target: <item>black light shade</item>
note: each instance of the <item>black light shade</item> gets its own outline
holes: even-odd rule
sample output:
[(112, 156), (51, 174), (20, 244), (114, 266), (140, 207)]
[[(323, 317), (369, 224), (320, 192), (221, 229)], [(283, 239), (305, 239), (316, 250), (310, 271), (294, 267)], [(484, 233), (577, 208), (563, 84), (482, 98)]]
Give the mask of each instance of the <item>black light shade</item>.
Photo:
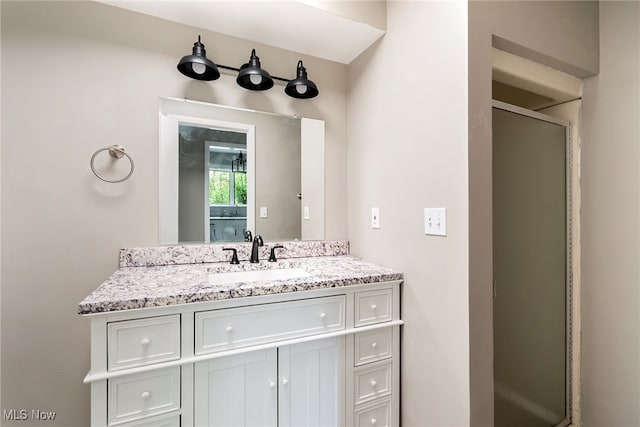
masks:
[(256, 91), (260, 91), (267, 90), (273, 87), (274, 83), (269, 73), (261, 68), (259, 57), (256, 56), (255, 49), (252, 49), (251, 56), (249, 62), (245, 64), (241, 67), (236, 80), (237, 84), (246, 89)]
[(177, 68), (180, 72), (186, 76), (197, 80), (208, 81), (219, 79), (220, 75), (216, 65), (213, 62), (206, 58), (206, 52), (205, 47), (200, 40), (200, 36), (198, 36), (198, 40), (193, 47), (192, 54), (183, 57), (178, 63)]
[(289, 81), (285, 89), (286, 94), (294, 98), (305, 99), (313, 98), (319, 94), (317, 87), (314, 82), (307, 79), (307, 73), (302, 61), (299, 61), (297, 65), (297, 78), (293, 80)]

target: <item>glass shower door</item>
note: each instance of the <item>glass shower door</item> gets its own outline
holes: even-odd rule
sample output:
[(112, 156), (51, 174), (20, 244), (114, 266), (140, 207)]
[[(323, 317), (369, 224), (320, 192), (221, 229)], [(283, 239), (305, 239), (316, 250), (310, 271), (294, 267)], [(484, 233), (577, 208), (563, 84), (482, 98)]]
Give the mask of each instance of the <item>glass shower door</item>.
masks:
[(495, 427), (557, 426), (567, 424), (567, 290), (566, 127), (555, 123), (498, 108), (493, 108), (493, 172), (494, 304), (494, 353)]

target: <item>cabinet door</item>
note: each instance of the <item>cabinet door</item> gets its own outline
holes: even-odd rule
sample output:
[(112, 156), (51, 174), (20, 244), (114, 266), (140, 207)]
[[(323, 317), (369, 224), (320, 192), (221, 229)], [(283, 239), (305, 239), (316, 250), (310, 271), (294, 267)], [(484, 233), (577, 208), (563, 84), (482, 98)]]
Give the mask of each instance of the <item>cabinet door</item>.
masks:
[(271, 349), (215, 359), (210, 361), (197, 363), (195, 367), (195, 410), (194, 415), (196, 427), (250, 427), (257, 426), (264, 427), (277, 426), (277, 349)]
[(279, 348), (279, 423), (279, 427), (292, 427), (325, 426), (329, 427), (344, 426), (345, 421), (344, 414), (344, 368), (345, 364), (344, 337), (337, 337), (288, 346)]

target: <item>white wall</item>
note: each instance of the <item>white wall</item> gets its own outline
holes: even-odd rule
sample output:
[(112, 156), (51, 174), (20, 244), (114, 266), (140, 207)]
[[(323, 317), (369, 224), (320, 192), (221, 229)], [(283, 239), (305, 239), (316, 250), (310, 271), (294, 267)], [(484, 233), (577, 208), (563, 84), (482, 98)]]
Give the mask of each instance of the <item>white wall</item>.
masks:
[(624, 427), (640, 425), (640, 253), (640, 2), (612, 2), (600, 2), (601, 63), (599, 76), (585, 80), (582, 128), (583, 132), (582, 169), (583, 214), (582, 305), (582, 418), (584, 427), (599, 426)]
[[(387, 34), (349, 66), (348, 144), (349, 238), (353, 254), (397, 269), (405, 274), (402, 303), (405, 323), (402, 339), (402, 426), (469, 426), (468, 256), (467, 95), (467, 2), (394, 2), (387, 3)], [(448, 236), (444, 238), (424, 236), (423, 211), (425, 207), (447, 207)], [(370, 229), (371, 207), (380, 207), (381, 229)]]
[[(118, 248), (158, 244), (158, 112), (160, 96), (186, 97), (203, 101), (316, 118), (326, 120), (327, 208), (327, 239), (346, 238), (346, 122), (346, 66), (133, 13), (92, 2), (1, 2), (2, 18), (2, 248), (2, 407), (53, 410), (59, 414), (51, 426), (86, 427), (89, 423), (89, 387), (81, 383), (89, 367), (89, 321), (77, 315), (77, 303), (117, 269)], [(320, 86), (320, 96), (312, 100), (295, 100), (283, 94), (283, 85), (264, 93), (251, 93), (237, 86), (233, 75), (225, 74), (217, 82), (205, 83), (188, 79), (175, 70), (179, 58), (189, 52), (198, 34), (202, 35), (209, 56), (219, 63), (238, 66), (247, 61), (252, 46), (257, 49), (264, 67), (277, 76), (293, 76), (297, 59), (303, 59), (311, 78)], [(89, 160), (94, 151), (114, 143), (122, 144), (136, 161), (136, 170), (130, 180), (117, 185), (100, 182), (90, 171)], [(28, 422), (6, 423), (2, 425), (35, 425)]]

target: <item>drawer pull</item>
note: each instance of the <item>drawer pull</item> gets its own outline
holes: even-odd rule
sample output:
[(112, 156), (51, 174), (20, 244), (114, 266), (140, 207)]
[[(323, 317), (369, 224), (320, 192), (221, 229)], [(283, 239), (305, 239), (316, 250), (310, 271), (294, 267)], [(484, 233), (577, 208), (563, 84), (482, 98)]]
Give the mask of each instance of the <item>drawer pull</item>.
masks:
[(377, 381), (375, 380), (371, 380), (370, 383), (371, 387), (375, 388), (377, 384)]
[(147, 346), (151, 343), (150, 339), (146, 338), (145, 338), (143, 339), (142, 339), (140, 343), (141, 345), (146, 347)]
[(269, 388), (273, 388), (272, 389), (276, 387), (276, 383), (274, 382), (270, 382), (269, 384)]
[(374, 311), (377, 309), (377, 305), (376, 304), (372, 304), (371, 306), (371, 310)]
[(376, 349), (378, 346), (379, 345), (375, 342), (374, 341), (371, 345), (372, 350), (373, 349)]
[(373, 418), (369, 421), (371, 421), (371, 425), (375, 425), (377, 424), (377, 420), (374, 418)]
[(149, 391), (144, 391), (146, 392), (141, 393), (140, 397), (142, 398), (140, 399), (146, 400), (150, 398), (151, 394)]
[(227, 333), (231, 333), (233, 331), (233, 327), (231, 326), (227, 326), (225, 329), (225, 330)]
[(282, 383), (283, 385), (287, 385), (289, 381), (287, 380), (289, 379), (284, 378), (283, 380), (282, 378)]
[(326, 317), (326, 313), (325, 312), (321, 312), (319, 315), (320, 318), (323, 319)]

